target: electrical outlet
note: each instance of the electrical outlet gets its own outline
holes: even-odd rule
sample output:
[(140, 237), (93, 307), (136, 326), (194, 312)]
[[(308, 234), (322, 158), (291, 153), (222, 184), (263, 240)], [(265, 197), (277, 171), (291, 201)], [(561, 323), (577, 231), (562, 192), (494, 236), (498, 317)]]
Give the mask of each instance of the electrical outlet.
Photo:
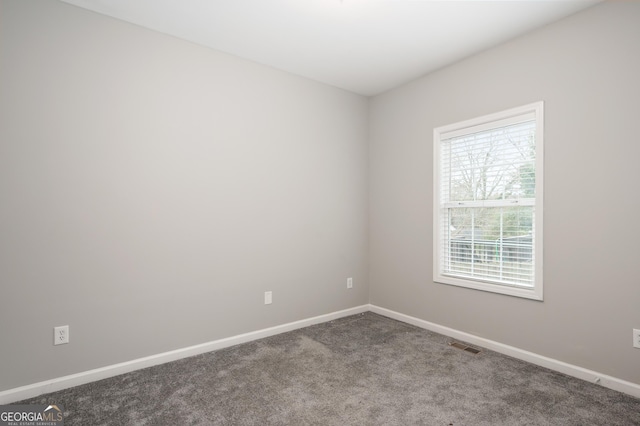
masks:
[(54, 345), (58, 345), (65, 344), (69, 343), (69, 325), (64, 325), (66, 326), (62, 326), (54, 327)]
[(640, 348), (640, 329), (633, 329), (633, 347), (636, 348)]
[(264, 303), (265, 305), (272, 304), (272, 291), (266, 291), (264, 295)]
[(348, 279), (347, 277), (347, 288), (350, 289), (353, 287), (353, 278), (349, 277)]

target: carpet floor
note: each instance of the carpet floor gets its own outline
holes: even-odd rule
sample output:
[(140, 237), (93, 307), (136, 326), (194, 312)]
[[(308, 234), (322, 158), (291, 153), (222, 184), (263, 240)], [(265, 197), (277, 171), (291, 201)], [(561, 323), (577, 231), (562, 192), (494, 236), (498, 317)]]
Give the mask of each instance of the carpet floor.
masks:
[(92, 383), (44, 395), (14, 404), (58, 404), (64, 407), (66, 425), (444, 425), (640, 425), (640, 399), (487, 350), (475, 354), (450, 346), (450, 338), (372, 313), (368, 312), (122, 375)]

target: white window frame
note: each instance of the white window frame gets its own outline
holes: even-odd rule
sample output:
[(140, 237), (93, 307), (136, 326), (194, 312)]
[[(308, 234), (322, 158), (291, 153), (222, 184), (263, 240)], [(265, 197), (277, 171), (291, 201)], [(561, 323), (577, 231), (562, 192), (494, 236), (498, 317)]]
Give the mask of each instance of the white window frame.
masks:
[[(434, 282), (536, 300), (543, 301), (543, 184), (544, 130), (543, 101), (534, 103), (484, 116), (440, 127), (434, 129), (434, 205), (433, 228), (433, 278)], [(532, 248), (534, 259), (534, 280), (533, 287), (527, 287), (451, 276), (443, 272), (444, 261), (442, 227), (442, 212), (445, 207), (441, 192), (442, 171), (440, 166), (442, 141), (451, 137), (474, 133), (484, 130), (503, 126), (507, 123), (533, 116), (536, 122), (535, 139), (536, 158), (535, 163), (535, 214), (533, 226), (534, 230), (534, 243)]]

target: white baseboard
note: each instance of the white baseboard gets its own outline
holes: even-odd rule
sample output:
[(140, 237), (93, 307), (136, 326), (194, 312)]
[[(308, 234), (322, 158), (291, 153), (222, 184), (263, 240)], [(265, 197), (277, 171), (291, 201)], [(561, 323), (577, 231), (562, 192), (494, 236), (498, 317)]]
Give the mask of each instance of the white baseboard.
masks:
[(294, 330), (348, 316), (369, 311), (369, 304), (347, 309), (285, 324), (188, 347), (112, 365), (24, 386), (0, 392), (0, 405), (35, 397), (44, 394), (96, 381), (145, 368), (224, 348)]
[(193, 346), (146, 357), (24, 386), (0, 392), (0, 405), (7, 404), (17, 401), (115, 376), (137, 370), (236, 345), (348, 316), (369, 311), (404, 322), (500, 353), (571, 376), (640, 398), (640, 385), (527, 351), (407, 315), (374, 305), (363, 305), (356, 307), (310, 318)]
[(584, 368), (540, 355), (524, 350), (447, 327), (416, 318), (374, 305), (370, 305), (370, 311), (394, 319), (407, 323), (475, 345), (485, 348), (537, 365), (574, 377), (640, 398), (640, 385)]

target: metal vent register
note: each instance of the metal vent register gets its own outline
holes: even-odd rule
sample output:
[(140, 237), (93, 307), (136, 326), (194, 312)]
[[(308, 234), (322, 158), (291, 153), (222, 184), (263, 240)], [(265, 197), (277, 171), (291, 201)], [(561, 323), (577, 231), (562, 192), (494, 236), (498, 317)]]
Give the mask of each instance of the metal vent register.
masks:
[(453, 347), (469, 352), (475, 355), (481, 353), (481, 350), (474, 348), (462, 343), (456, 342), (449, 342), (448, 344)]

